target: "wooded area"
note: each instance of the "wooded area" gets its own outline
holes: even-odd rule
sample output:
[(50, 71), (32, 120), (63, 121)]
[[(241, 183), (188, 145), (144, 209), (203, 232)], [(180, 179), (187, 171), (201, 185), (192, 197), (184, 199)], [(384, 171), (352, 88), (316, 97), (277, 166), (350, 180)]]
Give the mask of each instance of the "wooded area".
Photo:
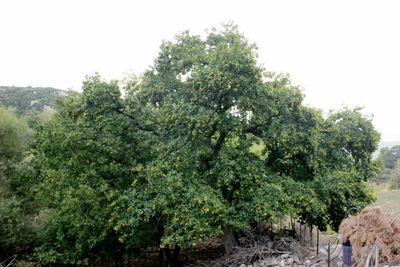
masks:
[(382, 165), (371, 157), (377, 147), (379, 135), (368, 118), (357, 108), (346, 108), (323, 115), (322, 111), (303, 104), (303, 91), (292, 84), (288, 75), (270, 73), (257, 63), (257, 49), (231, 24), (220, 29), (210, 30), (205, 38), (185, 32), (177, 35), (174, 40), (163, 42), (153, 65), (143, 75), (127, 78), (122, 81), (106, 81), (98, 74), (85, 78), (82, 93), (71, 92), (66, 96), (56, 98), (55, 112), (44, 116), (38, 111), (29, 119), (18, 111), (0, 107), (0, 260), (13, 255), (45, 265), (77, 265), (96, 264), (121, 265), (129, 258), (141, 257), (141, 249), (156, 247), (160, 255), (160, 264), (177, 264), (180, 249), (195, 247), (202, 242), (221, 236), (226, 253), (230, 253), (242, 231), (256, 228), (260, 223), (290, 218), (325, 229), (329, 227), (336, 230), (344, 218), (371, 203), (374, 199), (366, 184), (368, 179), (377, 175)]

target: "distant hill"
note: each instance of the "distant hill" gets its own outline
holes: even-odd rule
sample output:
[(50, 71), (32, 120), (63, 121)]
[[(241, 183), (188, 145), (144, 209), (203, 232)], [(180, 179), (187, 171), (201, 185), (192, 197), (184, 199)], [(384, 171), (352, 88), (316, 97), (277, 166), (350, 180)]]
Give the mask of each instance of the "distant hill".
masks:
[(400, 145), (400, 141), (383, 141), (379, 143), (379, 147), (378, 150), (380, 150), (380, 149), (385, 147), (390, 148), (394, 146), (396, 146)]
[(48, 87), (24, 87), (4, 86), (0, 86), (0, 106), (12, 107), (16, 109), (17, 113), (21, 114), (25, 114), (30, 111), (34, 110), (41, 111), (46, 108), (50, 108), (54, 107), (54, 103), (55, 97), (60, 96), (67, 96), (69, 92), (64, 90)]

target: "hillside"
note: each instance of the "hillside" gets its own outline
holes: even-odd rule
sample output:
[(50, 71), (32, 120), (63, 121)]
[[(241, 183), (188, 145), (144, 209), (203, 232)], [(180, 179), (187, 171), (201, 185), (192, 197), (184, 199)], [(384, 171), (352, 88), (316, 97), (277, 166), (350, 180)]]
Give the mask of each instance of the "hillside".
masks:
[(68, 95), (68, 91), (53, 88), (49, 87), (24, 87), (4, 86), (0, 86), (0, 106), (12, 107), (16, 109), (17, 113), (24, 114), (31, 110), (40, 111), (47, 107), (53, 107), (55, 97), (60, 96), (64, 96)]

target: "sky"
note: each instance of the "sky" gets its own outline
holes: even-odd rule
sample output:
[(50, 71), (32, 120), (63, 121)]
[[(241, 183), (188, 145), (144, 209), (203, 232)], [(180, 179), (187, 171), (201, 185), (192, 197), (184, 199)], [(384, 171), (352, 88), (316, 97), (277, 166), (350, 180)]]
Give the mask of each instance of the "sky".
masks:
[(105, 79), (120, 79), (128, 73), (142, 74), (153, 62), (157, 55), (162, 40), (170, 40), (178, 33), (188, 29), (194, 34), (204, 35), (205, 29), (233, 21), (250, 41), (257, 44), (260, 64), (268, 70), (290, 74), (293, 83), (303, 89), (306, 104), (327, 111), (344, 107), (364, 106), (364, 113), (373, 117), (373, 122), (383, 141), (400, 140), (399, 112), (400, 108), (400, 1), (394, 0), (369, 1), (365, 0), (305, 0), (245, 1), (205, 0), (131, 1), (115, 0), (110, 1), (94, 0), (0, 0), (0, 85), (11, 86), (46, 86), (79, 91), (85, 76), (99, 72)]

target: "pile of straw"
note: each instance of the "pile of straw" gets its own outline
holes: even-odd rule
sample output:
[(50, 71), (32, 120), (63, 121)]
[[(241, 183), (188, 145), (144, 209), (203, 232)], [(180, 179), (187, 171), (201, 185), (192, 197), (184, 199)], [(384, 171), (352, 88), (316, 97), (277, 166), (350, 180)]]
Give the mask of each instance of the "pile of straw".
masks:
[(358, 266), (364, 266), (368, 257), (376, 246), (379, 250), (379, 263), (392, 263), (400, 260), (400, 220), (394, 216), (386, 214), (379, 208), (375, 207), (364, 208), (358, 215), (345, 219), (341, 224), (339, 228), (340, 241), (344, 243), (349, 240), (352, 246), (353, 256)]

